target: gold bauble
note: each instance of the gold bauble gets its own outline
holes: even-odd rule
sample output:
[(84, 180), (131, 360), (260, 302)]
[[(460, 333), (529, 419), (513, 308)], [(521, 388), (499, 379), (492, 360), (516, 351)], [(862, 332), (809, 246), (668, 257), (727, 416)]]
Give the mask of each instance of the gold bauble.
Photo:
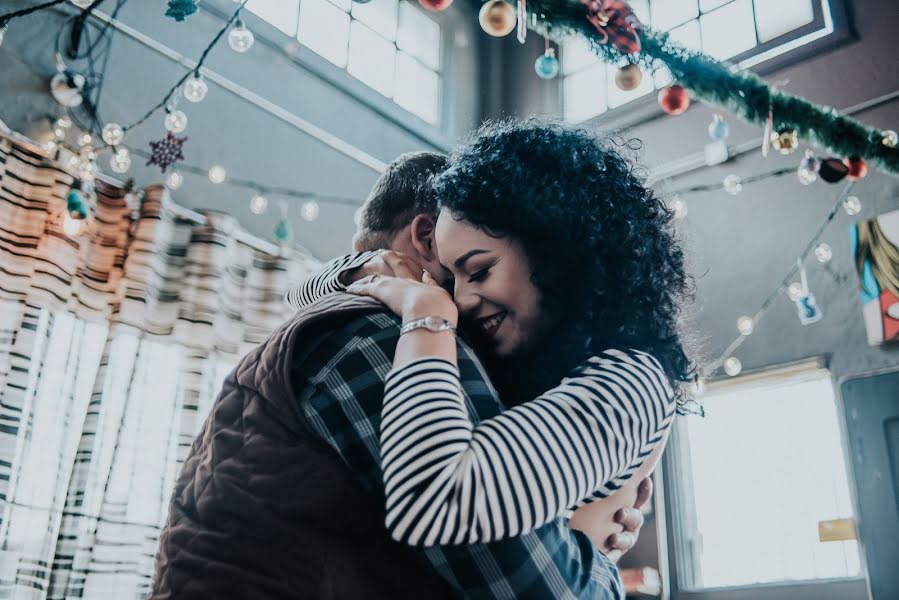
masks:
[(771, 135), (771, 147), (783, 154), (789, 154), (793, 152), (798, 148), (799, 140), (798, 136), (795, 130), (791, 128), (782, 128)]
[(641, 84), (642, 78), (642, 73), (639, 67), (633, 64), (628, 64), (618, 70), (615, 76), (615, 82), (618, 88), (624, 91), (631, 91), (635, 89)]
[(886, 130), (882, 132), (882, 144), (889, 148), (894, 148), (897, 146), (897, 142), (899, 142), (899, 135), (896, 131), (892, 130)]
[(496, 37), (502, 37), (507, 35), (515, 29), (517, 20), (515, 10), (512, 5), (504, 0), (490, 0), (481, 7), (479, 14), (479, 21), (482, 28), (487, 34)]

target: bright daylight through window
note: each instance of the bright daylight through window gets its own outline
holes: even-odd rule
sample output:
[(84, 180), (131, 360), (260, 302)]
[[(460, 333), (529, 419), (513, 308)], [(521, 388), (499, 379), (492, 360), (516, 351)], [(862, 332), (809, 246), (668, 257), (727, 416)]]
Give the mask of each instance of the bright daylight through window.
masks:
[(249, 0), (246, 8), (340, 68), (344, 68), (353, 76), (427, 122), (436, 125), (440, 118), (441, 76), (441, 28), (417, 6), (409, 2), (396, 0), (373, 0), (367, 3), (357, 3), (347, 0)]

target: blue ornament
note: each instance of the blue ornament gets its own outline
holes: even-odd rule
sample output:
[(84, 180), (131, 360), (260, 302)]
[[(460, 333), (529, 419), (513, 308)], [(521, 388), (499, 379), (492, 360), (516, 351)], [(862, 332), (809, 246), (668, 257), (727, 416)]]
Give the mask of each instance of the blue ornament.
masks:
[(716, 114), (713, 120), (709, 125), (708, 130), (709, 137), (714, 141), (722, 141), (728, 138), (730, 132), (728, 124), (723, 119), (721, 116)]
[(292, 235), (292, 231), (289, 219), (283, 218), (278, 221), (274, 230), (274, 236), (278, 242), (285, 243), (291, 239)]
[(802, 325), (807, 325), (821, 320), (823, 316), (822, 312), (818, 306), (815, 298), (813, 294), (809, 292), (800, 297), (795, 302), (799, 319)]
[(553, 48), (548, 48), (545, 53), (537, 58), (534, 65), (535, 72), (541, 79), (548, 80), (555, 78), (560, 73), (560, 65)]
[(89, 210), (80, 192), (75, 189), (71, 189), (67, 196), (67, 213), (74, 219), (78, 220), (87, 218)]

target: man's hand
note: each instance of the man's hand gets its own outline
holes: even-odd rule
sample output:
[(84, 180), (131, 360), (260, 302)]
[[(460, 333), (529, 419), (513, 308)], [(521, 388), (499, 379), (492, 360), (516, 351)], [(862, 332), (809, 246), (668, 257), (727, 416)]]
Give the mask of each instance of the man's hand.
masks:
[(644, 518), (640, 508), (650, 499), (652, 492), (652, 481), (648, 476), (639, 484), (637, 498), (632, 508), (621, 508), (614, 515), (615, 521), (624, 527), (624, 531), (610, 535), (606, 544), (612, 549), (604, 554), (612, 561), (617, 563), (620, 558), (635, 545), (644, 522)]
[(405, 278), (420, 281), (422, 276), (422, 267), (409, 256), (389, 250), (382, 250), (379, 254), (375, 255), (362, 266), (340, 273), (338, 279), (344, 286), (348, 286), (368, 276), (377, 275)]

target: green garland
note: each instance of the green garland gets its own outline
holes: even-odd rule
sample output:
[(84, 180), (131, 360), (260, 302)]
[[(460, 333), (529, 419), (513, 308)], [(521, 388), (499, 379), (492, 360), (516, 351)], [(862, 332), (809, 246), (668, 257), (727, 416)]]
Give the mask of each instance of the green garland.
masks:
[(773, 113), (775, 127), (790, 127), (810, 143), (826, 149), (840, 157), (859, 156), (885, 172), (899, 177), (899, 148), (884, 145), (882, 132), (847, 116), (841, 116), (835, 109), (816, 105), (798, 96), (772, 89), (758, 76), (724, 61), (719, 62), (704, 54), (689, 50), (670, 40), (667, 33), (661, 33), (644, 26), (639, 31), (642, 49), (636, 54), (624, 54), (610, 44), (603, 44), (597, 29), (586, 19), (587, 7), (575, 0), (528, 0), (527, 7), (534, 30), (558, 42), (567, 35), (578, 34), (586, 38), (595, 52), (604, 60), (613, 64), (626, 60), (642, 66), (653, 73), (663, 64), (672, 74), (677, 83), (687, 89), (694, 98), (719, 107), (753, 124), (764, 125), (770, 109)]

